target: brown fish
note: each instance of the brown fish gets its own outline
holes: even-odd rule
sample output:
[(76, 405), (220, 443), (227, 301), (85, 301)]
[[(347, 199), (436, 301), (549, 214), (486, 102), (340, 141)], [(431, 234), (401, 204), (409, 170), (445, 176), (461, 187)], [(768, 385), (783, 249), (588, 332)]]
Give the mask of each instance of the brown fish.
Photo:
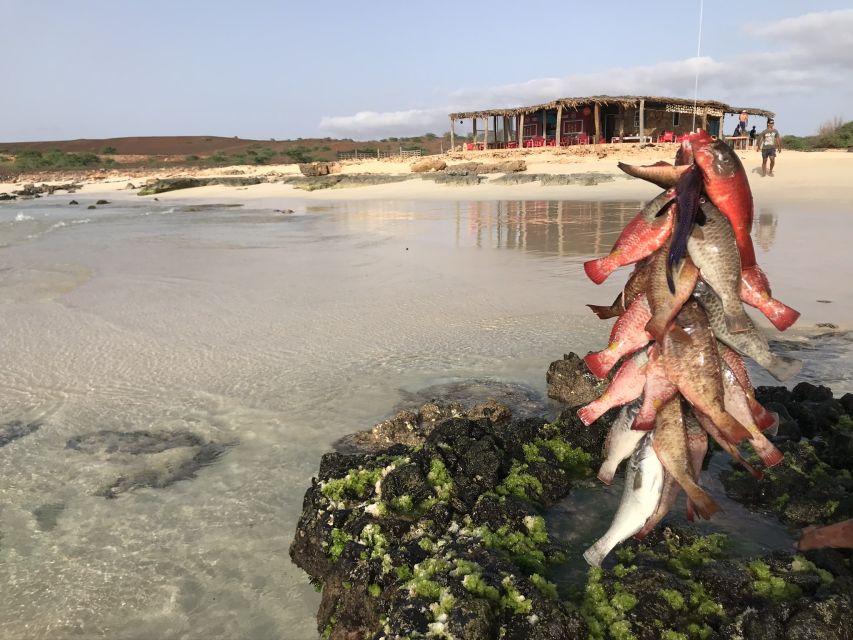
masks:
[(726, 313), (720, 298), (708, 284), (701, 279), (695, 284), (694, 295), (705, 310), (714, 333), (719, 340), (738, 352), (750, 358), (765, 369), (778, 380), (784, 382), (799, 372), (802, 366), (802, 362), (792, 358), (776, 355), (771, 352), (766, 337), (755, 326), (751, 319), (747, 316), (744, 330), (736, 333), (729, 330), (728, 324), (725, 319)]
[[(687, 410), (683, 411), (683, 418), (687, 434), (688, 448), (694, 480), (698, 481), (708, 449), (708, 435), (695, 416), (692, 410)], [(688, 499), (687, 506), (687, 516), (689, 521), (693, 521), (693, 503)]]
[(682, 490), (682, 488), (671, 474), (664, 468), (663, 485), (661, 496), (657, 506), (655, 510), (642, 527), (634, 536), (638, 540), (643, 540), (660, 522), (671, 510), (675, 504), (678, 497)]
[(765, 409), (755, 398), (755, 392), (742, 357), (736, 352), (721, 342), (718, 342), (718, 350), (722, 359), (731, 369), (735, 375), (747, 398), (754, 420), (762, 432), (768, 432), (772, 435), (776, 434), (779, 422), (779, 417), (777, 413)]
[(683, 173), (689, 169), (689, 165), (675, 166), (664, 161), (660, 161), (652, 165), (638, 166), (619, 162), (618, 167), (624, 172), (629, 175), (646, 180), (664, 189), (674, 187)]
[(716, 339), (710, 329), (706, 315), (697, 302), (691, 301), (684, 305), (664, 338), (661, 351), (668, 378), (676, 385), (684, 398), (696, 409), (709, 417), (728, 441), (735, 445), (750, 437), (750, 431), (725, 410), (722, 370)]
[(649, 259), (645, 259), (637, 263), (625, 286), (610, 306), (586, 305), (601, 319), (607, 319), (622, 315), (638, 295), (642, 294), (646, 290), (649, 273)]
[(720, 510), (719, 506), (695, 481), (693, 475), (693, 466), (688, 449), (688, 438), (682, 416), (681, 399), (675, 396), (659, 410), (656, 419), (655, 436), (653, 444), (655, 451), (665, 468), (685, 491), (701, 517), (708, 520), (712, 514)]
[(750, 330), (751, 323), (743, 308), (740, 297), (741, 275), (741, 264), (731, 224), (715, 206), (703, 198), (700, 207), (704, 222), (700, 219), (694, 227), (687, 243), (688, 254), (699, 269), (702, 277), (720, 298), (724, 313), (724, 320), (730, 332), (736, 333)]
[(703, 428), (720, 446), (725, 451), (737, 462), (754, 477), (760, 481), (764, 476), (763, 473), (751, 465), (742, 455), (735, 445), (728, 441), (711, 419), (701, 413), (694, 410), (694, 415)]
[(667, 276), (667, 258), (672, 241), (671, 237), (652, 257), (650, 263), (646, 294), (652, 317), (646, 325), (646, 330), (658, 341), (662, 340), (667, 328), (691, 294), (698, 279), (699, 271), (688, 256), (684, 259), (680, 270), (674, 279), (675, 291), (673, 292), (668, 285)]
[(655, 344), (650, 347), (647, 352), (649, 360), (646, 369), (646, 377), (643, 390), (642, 403), (633, 423), (632, 429), (639, 431), (649, 431), (654, 429), (657, 411), (677, 393), (677, 387), (668, 379), (658, 346)]

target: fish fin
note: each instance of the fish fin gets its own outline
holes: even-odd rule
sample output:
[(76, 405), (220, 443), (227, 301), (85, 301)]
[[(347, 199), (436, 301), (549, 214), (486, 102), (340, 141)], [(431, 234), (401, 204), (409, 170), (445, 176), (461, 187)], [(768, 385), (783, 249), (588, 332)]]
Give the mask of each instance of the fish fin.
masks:
[(609, 319), (615, 317), (620, 316), (623, 311), (619, 311), (619, 305), (622, 298), (622, 294), (620, 294), (615, 303), (609, 306), (604, 306), (587, 304), (586, 306), (592, 310), (599, 319)]
[(669, 335), (673, 339), (679, 342), (686, 343), (691, 341), (690, 335), (681, 327), (673, 323), (668, 331), (667, 335)]
[(792, 325), (799, 318), (800, 313), (777, 300), (771, 297), (765, 304), (759, 308), (762, 312), (778, 330), (783, 331)]
[(782, 462), (784, 457), (783, 453), (762, 435), (754, 437), (750, 442), (757, 455), (761, 458), (763, 464), (767, 467), (772, 467)]
[(803, 365), (802, 361), (789, 357), (776, 355), (774, 354), (768, 364), (765, 368), (774, 378), (783, 383), (801, 371)]
[(767, 421), (759, 425), (759, 427), (763, 433), (770, 436), (774, 436), (778, 435), (778, 429), (780, 421), (779, 414), (773, 411), (767, 411), (766, 414), (772, 418), (772, 421)]
[(732, 333), (742, 333), (751, 330), (754, 326), (749, 318), (742, 309), (740, 313), (735, 315), (729, 314), (724, 315), (724, 318), (727, 329)]
[(605, 462), (601, 466), (598, 472), (597, 477), (600, 481), (606, 485), (611, 485), (615, 474), (615, 468)]
[(588, 426), (597, 420), (601, 414), (597, 407), (590, 406), (594, 403), (591, 403), (581, 408), (577, 411), (577, 415), (586, 426)]
[(715, 513), (721, 510), (719, 504), (709, 495), (696, 484), (690, 489), (689, 496), (690, 503), (693, 505), (697, 512), (703, 519), (708, 520)]
[(613, 350), (608, 348), (601, 351), (587, 354), (583, 359), (589, 370), (597, 377), (601, 379), (605, 378), (616, 363), (616, 361)]
[(604, 538), (601, 538), (584, 552), (583, 556), (586, 562), (591, 566), (596, 567), (600, 567), (603, 560), (613, 547), (608, 545), (608, 543), (604, 541)]
[(590, 280), (596, 284), (600, 284), (605, 281), (610, 274), (615, 270), (612, 265), (611, 261), (607, 260), (608, 256), (588, 261), (584, 263), (584, 270)]

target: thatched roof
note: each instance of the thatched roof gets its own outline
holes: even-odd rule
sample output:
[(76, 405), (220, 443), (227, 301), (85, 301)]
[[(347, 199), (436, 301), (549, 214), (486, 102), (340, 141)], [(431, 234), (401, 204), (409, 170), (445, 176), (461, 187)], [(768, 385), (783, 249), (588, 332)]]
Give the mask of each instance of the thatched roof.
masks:
[[(668, 105), (692, 108), (695, 100), (681, 98), (650, 96), (611, 96), (601, 95), (596, 96), (560, 98), (548, 103), (511, 108), (483, 110), (448, 114), (451, 119), (462, 119), (479, 117), (502, 116), (513, 116), (538, 112), (544, 110), (556, 109), (560, 106), (573, 109), (597, 104), (602, 106), (617, 105), (623, 108), (631, 107), (635, 108), (639, 106), (641, 100), (645, 100), (645, 106), (650, 109), (657, 105)], [(719, 112), (735, 114), (745, 110), (748, 114), (774, 118), (775, 113), (763, 109), (736, 107), (717, 101), (709, 100), (697, 100), (694, 105), (701, 110), (705, 107)]]

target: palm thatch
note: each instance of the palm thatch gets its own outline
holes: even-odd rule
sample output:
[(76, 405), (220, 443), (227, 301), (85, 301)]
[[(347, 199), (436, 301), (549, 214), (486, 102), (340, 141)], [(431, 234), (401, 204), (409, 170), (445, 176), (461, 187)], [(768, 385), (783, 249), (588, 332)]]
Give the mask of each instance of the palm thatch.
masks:
[(496, 116), (510, 117), (525, 114), (535, 113), (545, 110), (556, 109), (561, 106), (570, 109), (574, 109), (585, 106), (596, 105), (606, 106), (615, 105), (625, 108), (638, 108), (641, 100), (645, 101), (646, 109), (654, 106), (665, 105), (668, 110), (677, 110), (685, 112), (692, 112), (694, 108), (700, 112), (707, 107), (709, 112), (716, 112), (721, 115), (725, 113), (735, 114), (745, 110), (748, 114), (766, 117), (775, 117), (774, 113), (767, 110), (749, 107), (733, 107), (723, 102), (711, 100), (696, 100), (670, 97), (648, 96), (614, 96), (600, 95), (583, 97), (569, 97), (557, 99), (548, 103), (511, 108), (493, 109), (453, 113), (449, 114), (450, 119), (482, 118)]

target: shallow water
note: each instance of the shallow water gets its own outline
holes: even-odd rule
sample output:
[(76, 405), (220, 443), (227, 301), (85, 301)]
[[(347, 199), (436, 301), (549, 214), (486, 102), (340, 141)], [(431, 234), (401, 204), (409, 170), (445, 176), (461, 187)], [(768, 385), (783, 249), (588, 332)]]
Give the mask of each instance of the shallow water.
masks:
[[(79, 193), (80, 207), (67, 206), (69, 195), (0, 204), (0, 316), (3, 320), (3, 366), (0, 370), (0, 422), (41, 422), (40, 430), (0, 447), (0, 583), (5, 585), (0, 613), (0, 638), (316, 638), (314, 615), (320, 598), (287, 556), (305, 490), (322, 454), (341, 436), (368, 427), (427, 387), (474, 379), (524, 384), (544, 394), (546, 366), (567, 351), (582, 353), (603, 347), (610, 324), (596, 319), (583, 304), (611, 302), (625, 279), (621, 271), (599, 288), (585, 280), (580, 263), (607, 250), (640, 202), (282, 202), (276, 207), (296, 212), (141, 201), (131, 196), (91, 211)], [(779, 346), (807, 360), (800, 378), (829, 384), (837, 395), (852, 390), (850, 328), (852, 318), (846, 211), (840, 202), (837, 211), (759, 210), (755, 232), (759, 257), (779, 297), (804, 313)], [(126, 471), (128, 460), (65, 448), (70, 437), (101, 430), (190, 431), (208, 440), (234, 445), (194, 478), (159, 489), (140, 488), (111, 500), (93, 495)], [(841, 330), (815, 338), (818, 322), (836, 324)], [(775, 381), (753, 370), (756, 384)]]

